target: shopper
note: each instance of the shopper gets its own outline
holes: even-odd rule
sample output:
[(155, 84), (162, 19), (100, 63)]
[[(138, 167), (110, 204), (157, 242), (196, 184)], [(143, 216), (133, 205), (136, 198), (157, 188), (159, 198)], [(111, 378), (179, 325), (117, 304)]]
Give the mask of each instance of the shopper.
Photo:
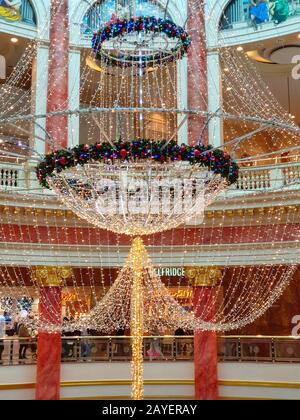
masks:
[(21, 323), (19, 326), (18, 335), (20, 339), (21, 337), (19, 352), (19, 360), (22, 360), (27, 359), (26, 354), (27, 350), (29, 346), (29, 342), (31, 337), (30, 333), (27, 327), (24, 323)]
[(81, 348), (81, 356), (83, 361), (87, 361), (90, 359), (92, 351), (92, 345), (88, 337), (90, 335), (88, 329), (84, 328), (82, 331)]
[(255, 29), (257, 29), (257, 25), (260, 24), (265, 23), (269, 21), (269, 14), (268, 1), (266, 0), (251, 0), (249, 10), (251, 22)]
[(149, 358), (151, 362), (156, 359), (164, 359), (164, 355), (161, 348), (162, 344), (160, 336), (161, 334), (158, 328), (154, 327), (148, 332), (152, 335), (152, 341), (151, 341), (149, 350), (147, 351), (147, 355)]
[(6, 325), (6, 335), (9, 337), (13, 336), (15, 332), (13, 323), (12, 318), (8, 312), (4, 312), (4, 314)]
[(289, 16), (290, 12), (289, 5), (287, 1), (285, 0), (270, 0), (270, 14), (272, 18), (272, 20), (275, 24), (279, 24), (287, 20)]
[(6, 321), (4, 315), (0, 315), (0, 364), (2, 364), (2, 357), (4, 349), (4, 341), (6, 328)]

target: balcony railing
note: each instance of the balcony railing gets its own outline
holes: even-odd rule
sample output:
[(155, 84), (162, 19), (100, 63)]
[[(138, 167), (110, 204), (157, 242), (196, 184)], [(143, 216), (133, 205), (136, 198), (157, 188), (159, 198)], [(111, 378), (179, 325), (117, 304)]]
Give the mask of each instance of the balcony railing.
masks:
[[(220, 24), (220, 30), (234, 29), (242, 26), (240, 24), (250, 25), (250, 0), (232, 0), (228, 5), (224, 11)], [(286, 0), (289, 6), (289, 15), (287, 19), (300, 14), (300, 0)], [(270, 14), (268, 22), (275, 22)], [(261, 23), (262, 26), (265, 23)]]
[[(218, 354), (220, 362), (229, 362), (300, 363), (300, 337), (285, 337), (229, 336), (218, 338)], [(112, 362), (129, 362), (131, 358), (131, 337), (89, 337), (67, 337), (62, 339), (62, 363)], [(167, 362), (194, 361), (194, 345), (193, 336), (166, 336), (162, 337), (144, 337), (144, 362)], [(35, 364), (37, 355), (37, 343), (35, 338), (29, 339), (23, 339), (15, 337), (0, 340), (0, 348), (3, 344), (4, 349), (0, 363), (6, 366), (24, 364)]]
[[(300, 163), (294, 162), (289, 163), (265, 166), (241, 167), (238, 183), (230, 188), (230, 195), (240, 194), (238, 192), (245, 192), (268, 191), (284, 189), (295, 189), (299, 188), (300, 182)], [(34, 168), (23, 164), (15, 164), (0, 162), (0, 192), (8, 192), (21, 190), (24, 193), (35, 193), (39, 192)]]
[(248, 191), (264, 191), (280, 189), (286, 187), (296, 188), (300, 181), (300, 163), (292, 163), (288, 164), (284, 164), (271, 166), (263, 166), (255, 167), (241, 168), (239, 179), (235, 187), (237, 190)]
[(25, 187), (26, 182), (26, 178), (29, 174), (27, 169), (25, 169), (24, 165), (18, 164), (0, 163), (0, 192), (11, 191), (16, 191)]

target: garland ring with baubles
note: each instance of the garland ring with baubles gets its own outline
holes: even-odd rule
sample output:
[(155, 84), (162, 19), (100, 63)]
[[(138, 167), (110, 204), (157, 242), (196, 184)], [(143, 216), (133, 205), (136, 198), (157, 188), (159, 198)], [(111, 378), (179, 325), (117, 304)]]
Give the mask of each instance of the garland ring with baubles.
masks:
[(236, 162), (232, 159), (228, 153), (220, 149), (214, 149), (210, 146), (197, 145), (196, 147), (189, 146), (184, 144), (180, 145), (174, 141), (168, 142), (164, 141), (156, 142), (148, 140), (137, 139), (131, 142), (119, 140), (113, 144), (107, 143), (98, 143), (91, 145), (79, 145), (71, 149), (57, 150), (47, 154), (36, 170), (38, 179), (42, 187), (49, 188), (47, 178), (63, 171), (63, 170), (75, 167), (79, 165), (83, 166), (87, 164), (96, 162), (111, 163), (117, 162), (130, 163), (138, 162), (147, 160), (151, 162), (165, 164), (169, 162), (177, 162), (186, 161), (193, 165), (197, 165), (208, 168), (208, 170), (220, 175), (227, 180), (229, 185), (236, 183), (238, 179), (239, 168)]
[[(181, 27), (175, 24), (171, 19), (167, 19), (152, 17), (133, 17), (128, 20), (117, 18), (102, 28), (93, 36), (92, 43), (92, 48), (95, 54), (95, 60), (102, 60), (110, 65), (122, 67), (128, 67), (134, 65), (145, 67), (148, 66), (162, 65), (182, 58), (188, 51), (191, 45), (191, 40), (189, 34)], [(157, 34), (164, 34), (170, 39), (178, 40), (176, 47), (175, 47), (166, 52), (158, 51), (153, 54), (145, 55), (141, 57), (133, 55), (105, 51), (103, 47), (105, 42), (120, 37), (124, 37), (126, 34), (141, 33), (141, 32)]]

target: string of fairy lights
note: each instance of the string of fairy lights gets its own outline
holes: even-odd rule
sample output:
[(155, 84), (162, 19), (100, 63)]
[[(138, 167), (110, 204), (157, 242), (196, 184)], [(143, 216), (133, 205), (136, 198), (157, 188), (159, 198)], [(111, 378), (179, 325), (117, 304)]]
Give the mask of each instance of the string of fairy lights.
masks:
[[(144, 275), (144, 332), (157, 328), (161, 331), (173, 331), (180, 326), (190, 329), (198, 327), (221, 331), (236, 330), (253, 321), (265, 312), (281, 294), (292, 277), (298, 262), (297, 248), (291, 246), (289, 236), (293, 231), (293, 242), (297, 247), (299, 215), (293, 204), (287, 205), (284, 191), (252, 190), (239, 191), (238, 203), (230, 204), (230, 195), (221, 196), (215, 205), (218, 209), (210, 218), (209, 211), (199, 229), (185, 224), (178, 233), (174, 228), (164, 234), (150, 235), (144, 241), (152, 260), (147, 263)], [(63, 289), (67, 300), (71, 295), (65, 314), (71, 321), (64, 324), (61, 329), (77, 330), (89, 327), (109, 333), (130, 327), (131, 266), (127, 263), (118, 276), (114, 268), (121, 269), (130, 249), (130, 242), (120, 235), (110, 235), (67, 213), (66, 208), (50, 194), (40, 191), (34, 182), (35, 176), (32, 170), (29, 180), (28, 194), (17, 187), (0, 195), (2, 207), (10, 209), (13, 200), (17, 209), (1, 214), (1, 246), (5, 260), (1, 266), (1, 296), (17, 301), (24, 297), (38, 299), (39, 288), (31, 277), (31, 267), (40, 264), (43, 259), (50, 265), (72, 267), (72, 275)], [(178, 139), (178, 113), (164, 110), (177, 108), (178, 102), (182, 104), (181, 109), (189, 110), (189, 95), (194, 94), (198, 100), (197, 110), (206, 112), (208, 108), (207, 98), (200, 86), (195, 85), (195, 91), (178, 100), (178, 91), (183, 97), (187, 87), (187, 79), (179, 77), (178, 62), (142, 70), (142, 75), (133, 67), (110, 67), (103, 57), (96, 61), (88, 49), (82, 47), (80, 73), (80, 110), (92, 107), (111, 109), (111, 112), (93, 112), (80, 114), (80, 143), (89, 144), (122, 138), (129, 141), (137, 137), (156, 139)], [(224, 139), (231, 141), (258, 128), (261, 124), (259, 120), (276, 120), (291, 127), (286, 129), (275, 124), (239, 143), (238, 147), (228, 146), (228, 152), (234, 151), (236, 158), (279, 151), (275, 158), (279, 158), (283, 150), (299, 146), (299, 133), (293, 130), (294, 120), (280, 105), (253, 69), (251, 61), (243, 51), (223, 47), (221, 37), (219, 51), (223, 89), (222, 111), (237, 117), (235, 122), (224, 119)], [(199, 304), (193, 308), (200, 322), (168, 296), (168, 291), (153, 274), (153, 267), (162, 268), (167, 266), (194, 267), (207, 264), (208, 258), (210, 265), (223, 267), (221, 279), (215, 287), (215, 297), (204, 305), (205, 290), (200, 291)], [(2, 118), (19, 117), (15, 125), (30, 131), (30, 124), (20, 117), (32, 114), (31, 69), (39, 43), (35, 41), (29, 43), (23, 56), (0, 92), (0, 134), (8, 134), (12, 128)], [(204, 29), (196, 12), (198, 2), (194, 2), (185, 27), (191, 34), (196, 31), (203, 33)], [(254, 244), (263, 252), (271, 245), (275, 264), (256, 262), (258, 255), (249, 244)], [(173, 279), (167, 276), (164, 286), (179, 290), (184, 288), (188, 295), (194, 288), (181, 276), (174, 285)], [(173, 12), (177, 24), (183, 26), (186, 20), (178, 5), (175, 11), (170, 4), (169, 15)], [(191, 43), (188, 59), (191, 67), (196, 65), (197, 45)], [(54, 332), (58, 326), (40, 324), (34, 316), (27, 322)], [(236, 211), (250, 204), (256, 202), (253, 214), (245, 211), (240, 214)], [(290, 204), (299, 198), (295, 190), (288, 193)], [(216, 311), (209, 323), (205, 321), (213, 306)], [(128, 108), (131, 112), (113, 112), (117, 107)], [(237, 236), (251, 239), (247, 245), (239, 241)], [(197, 81), (194, 73), (185, 69), (188, 77)], [(271, 204), (272, 200), (284, 213), (280, 214)], [(123, 52), (129, 54), (132, 50), (122, 44)], [(139, 110), (141, 91), (143, 98), (142, 104), (145, 111)], [(255, 117), (258, 121), (254, 122), (240, 116)], [(228, 205), (234, 208), (233, 215), (228, 215)], [(19, 310), (13, 305), (12, 312), (19, 316)], [(159, 6), (156, 2), (152, 2), (155, 12)], [(218, 92), (217, 84), (209, 88)], [(189, 123), (188, 117), (182, 126), (187, 127)], [(245, 264), (249, 259), (256, 267)], [(138, 123), (142, 113), (143, 127)], [(48, 62), (39, 70), (46, 71)], [(268, 206), (270, 211), (257, 211)], [(30, 205), (32, 213), (24, 213)], [(26, 178), (25, 168), (20, 179)], [(205, 74), (205, 67), (197, 70)], [(49, 29), (50, 19), (44, 25)], [(234, 233), (238, 223), (239, 233)], [(150, 113), (146, 109), (157, 109)]]

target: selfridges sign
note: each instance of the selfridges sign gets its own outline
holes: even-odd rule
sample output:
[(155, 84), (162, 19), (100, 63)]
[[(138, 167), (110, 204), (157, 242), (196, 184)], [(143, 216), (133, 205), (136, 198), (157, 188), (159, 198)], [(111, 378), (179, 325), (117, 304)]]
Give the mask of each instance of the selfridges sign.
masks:
[(156, 268), (155, 271), (158, 276), (163, 277), (184, 277), (185, 275), (185, 268), (181, 267), (182, 268), (170, 267), (164, 267), (162, 268)]

